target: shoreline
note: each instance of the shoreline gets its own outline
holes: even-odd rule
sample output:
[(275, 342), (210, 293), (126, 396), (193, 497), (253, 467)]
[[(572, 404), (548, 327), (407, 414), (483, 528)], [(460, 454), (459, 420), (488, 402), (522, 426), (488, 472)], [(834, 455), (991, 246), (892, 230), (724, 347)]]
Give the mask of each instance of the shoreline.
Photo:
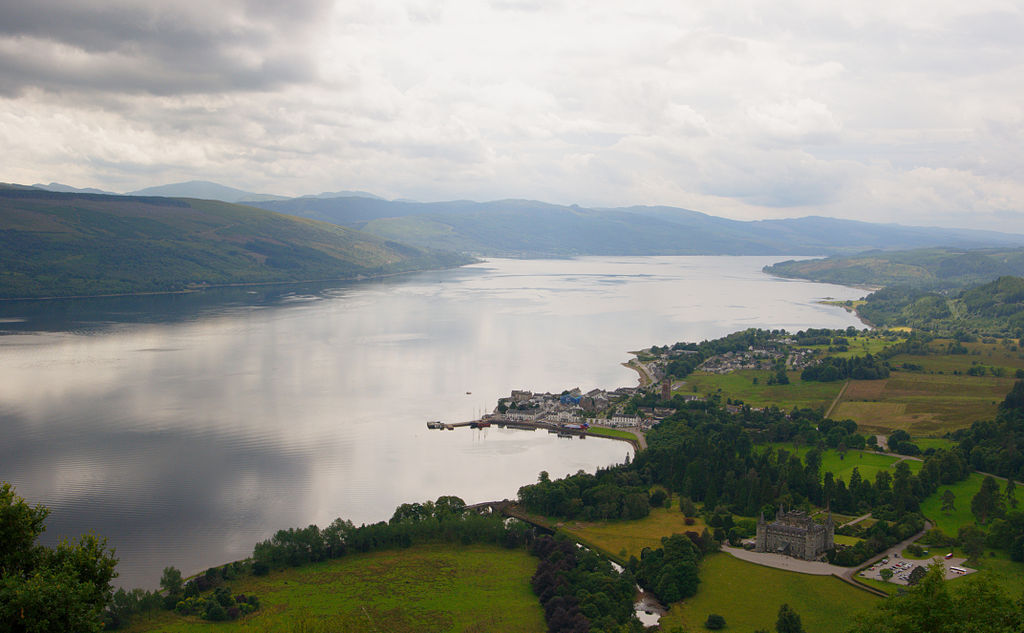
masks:
[(263, 281), (211, 284), (177, 290), (129, 292), (80, 295), (54, 295), (38, 297), (0, 297), (0, 302), (54, 301), (108, 298), (162, 296), (194, 294), (213, 289), (296, 285), (341, 282), (357, 282), (381, 279), (416, 273), (447, 270), (451, 270), (478, 263), (483, 260), (477, 260), (449, 267), (416, 269), (397, 272), (347, 277), (301, 280)]

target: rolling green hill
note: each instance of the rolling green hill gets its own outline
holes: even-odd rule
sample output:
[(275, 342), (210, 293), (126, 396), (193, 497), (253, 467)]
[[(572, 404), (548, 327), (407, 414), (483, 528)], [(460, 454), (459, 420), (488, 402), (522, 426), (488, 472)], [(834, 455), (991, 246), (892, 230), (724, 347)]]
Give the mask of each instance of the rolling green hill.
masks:
[(972, 284), (991, 281), (1003, 275), (1024, 275), (1024, 248), (1010, 248), (967, 250), (963, 248), (929, 248), (904, 251), (871, 251), (851, 256), (838, 256), (822, 259), (781, 262), (765, 268), (765, 272), (778, 276), (847, 285), (885, 286), (902, 284), (931, 289), (961, 288)]
[(345, 279), (464, 264), (469, 258), (411, 247), (340, 226), (278, 214), (255, 208), (208, 200), (64, 193), (3, 186), (0, 190), (0, 298), (17, 298), (176, 291), (212, 285)]
[(910, 327), (948, 334), (957, 332), (997, 334), (1017, 334), (1024, 331), (1024, 279), (1014, 276), (1003, 276), (991, 282), (970, 287), (958, 293), (938, 293), (912, 287), (899, 285), (885, 288), (869, 295), (864, 304), (858, 306), (858, 313), (872, 324), (882, 327)]

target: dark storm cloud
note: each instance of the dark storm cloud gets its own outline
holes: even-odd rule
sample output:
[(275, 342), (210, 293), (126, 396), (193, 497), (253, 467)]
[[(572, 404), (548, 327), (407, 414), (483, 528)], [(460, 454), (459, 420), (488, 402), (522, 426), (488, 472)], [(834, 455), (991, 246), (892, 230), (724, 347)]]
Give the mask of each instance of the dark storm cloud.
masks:
[(271, 89), (282, 85), (310, 81), (315, 75), (314, 61), (306, 48), (310, 34), (329, 10), (329, 3), (319, 0), (306, 0), (297, 2), (149, 3), (77, 2), (1, 0), (0, 5), (0, 92), (10, 95), (32, 86), (55, 91), (103, 90), (132, 93), (171, 94)]

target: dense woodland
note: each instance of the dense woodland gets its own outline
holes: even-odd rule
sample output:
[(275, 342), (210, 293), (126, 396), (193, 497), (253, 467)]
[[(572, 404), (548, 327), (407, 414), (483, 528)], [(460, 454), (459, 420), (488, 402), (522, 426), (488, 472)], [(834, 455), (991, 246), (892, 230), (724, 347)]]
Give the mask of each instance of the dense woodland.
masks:
[(910, 250), (874, 250), (854, 255), (840, 255), (824, 259), (784, 261), (764, 268), (766, 272), (779, 276), (808, 279), (821, 282), (858, 286), (910, 286), (925, 291), (948, 291), (989, 282), (1003, 276), (1024, 276), (1024, 248), (995, 248), (967, 250), (960, 248), (929, 248)]
[(467, 264), (472, 258), (413, 247), (333, 225), (276, 214), (245, 206), (205, 200), (61, 193), (0, 187), (0, 298), (52, 297), (177, 291), (214, 285), (349, 279), (358, 277)]
[(1005, 276), (988, 283), (956, 291), (934, 291), (914, 286), (901, 285), (884, 288), (867, 296), (864, 304), (856, 308), (861, 317), (878, 327), (909, 327), (943, 335), (962, 333), (1022, 337), (1024, 333), (1024, 278), (1013, 276)]

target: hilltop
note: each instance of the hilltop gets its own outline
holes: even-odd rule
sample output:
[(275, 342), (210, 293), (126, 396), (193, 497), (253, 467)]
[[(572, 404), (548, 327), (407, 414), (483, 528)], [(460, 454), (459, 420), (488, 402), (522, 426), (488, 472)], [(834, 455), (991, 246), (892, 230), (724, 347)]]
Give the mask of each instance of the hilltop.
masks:
[(469, 258), (412, 247), (339, 226), (280, 214), (256, 208), (210, 200), (52, 192), (22, 187), (0, 187), (0, 298), (16, 298), (177, 291), (211, 285), (346, 279), (465, 264)]

